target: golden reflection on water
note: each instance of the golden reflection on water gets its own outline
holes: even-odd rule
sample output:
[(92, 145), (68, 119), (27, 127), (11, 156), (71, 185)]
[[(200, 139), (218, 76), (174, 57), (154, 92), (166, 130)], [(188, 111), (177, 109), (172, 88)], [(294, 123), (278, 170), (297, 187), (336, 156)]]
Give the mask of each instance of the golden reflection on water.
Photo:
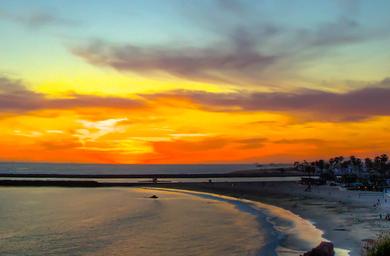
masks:
[[(142, 189), (108, 188), (101, 189), (81, 188), (0, 188), (0, 199), (1, 203), (0, 214), (0, 250), (2, 254), (23, 255), (164, 255), (253, 255), (262, 244), (262, 235), (256, 222), (255, 217), (239, 211), (229, 204), (168, 191), (151, 191)], [(153, 193), (158, 194), (159, 199), (155, 200), (148, 198)]]

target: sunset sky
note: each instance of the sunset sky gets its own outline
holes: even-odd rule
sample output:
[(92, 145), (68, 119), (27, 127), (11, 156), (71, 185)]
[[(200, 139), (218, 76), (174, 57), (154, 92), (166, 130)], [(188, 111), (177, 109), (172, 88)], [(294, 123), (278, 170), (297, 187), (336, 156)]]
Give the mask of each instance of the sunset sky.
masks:
[(326, 0), (299, 0), (295, 1), (275, 0), (199, 0), (195, 1), (173, 0), (105, 1), (33, 0), (0, 0), (0, 161), (81, 162), (108, 163), (217, 163), (290, 162), (296, 160), (326, 158), (337, 155), (354, 155), (363, 157), (390, 152), (390, 1)]

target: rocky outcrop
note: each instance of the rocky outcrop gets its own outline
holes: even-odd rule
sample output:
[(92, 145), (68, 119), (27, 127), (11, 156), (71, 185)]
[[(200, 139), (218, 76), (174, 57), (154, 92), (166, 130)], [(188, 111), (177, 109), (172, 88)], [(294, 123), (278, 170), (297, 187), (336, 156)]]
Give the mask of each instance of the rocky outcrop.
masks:
[(328, 242), (321, 242), (318, 246), (314, 248), (310, 251), (303, 254), (303, 256), (334, 256), (335, 252), (334, 251), (334, 246), (332, 243)]

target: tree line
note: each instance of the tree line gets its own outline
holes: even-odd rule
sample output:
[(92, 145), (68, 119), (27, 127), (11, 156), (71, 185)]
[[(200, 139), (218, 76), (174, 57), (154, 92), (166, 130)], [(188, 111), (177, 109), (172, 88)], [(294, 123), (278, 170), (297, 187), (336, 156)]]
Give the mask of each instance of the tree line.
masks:
[(309, 174), (313, 174), (318, 171), (320, 174), (329, 173), (333, 173), (337, 170), (341, 171), (348, 169), (352, 172), (356, 174), (365, 173), (371, 174), (375, 174), (379, 175), (383, 177), (390, 177), (390, 165), (389, 156), (386, 154), (382, 154), (371, 158), (367, 158), (363, 159), (353, 156), (346, 158), (342, 156), (334, 157), (327, 160), (320, 159), (315, 161), (309, 162), (305, 160), (301, 162), (295, 162), (293, 167), (297, 170), (303, 171)]

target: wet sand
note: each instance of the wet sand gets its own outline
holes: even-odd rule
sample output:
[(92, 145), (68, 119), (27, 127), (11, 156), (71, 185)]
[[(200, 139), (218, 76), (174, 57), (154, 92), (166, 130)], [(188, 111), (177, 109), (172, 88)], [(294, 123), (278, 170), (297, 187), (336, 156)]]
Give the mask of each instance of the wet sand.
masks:
[[(390, 230), (390, 222), (380, 219), (379, 214), (388, 212), (388, 206), (384, 206), (384, 201), (380, 194), (372, 192), (346, 191), (341, 191), (338, 187), (324, 186), (314, 186), (311, 192), (304, 192), (306, 186), (301, 185), (296, 182), (253, 182), (227, 183), (184, 183), (156, 184), (152, 186), (205, 192), (224, 195), (257, 201), (281, 207), (309, 220), (318, 228), (324, 232), (324, 238), (333, 242), (336, 247), (346, 249), (350, 251), (350, 255), (360, 255), (360, 246), (361, 240), (368, 238), (375, 238), (379, 233)], [(374, 208), (373, 205), (378, 199), (382, 202), (382, 207)]]

